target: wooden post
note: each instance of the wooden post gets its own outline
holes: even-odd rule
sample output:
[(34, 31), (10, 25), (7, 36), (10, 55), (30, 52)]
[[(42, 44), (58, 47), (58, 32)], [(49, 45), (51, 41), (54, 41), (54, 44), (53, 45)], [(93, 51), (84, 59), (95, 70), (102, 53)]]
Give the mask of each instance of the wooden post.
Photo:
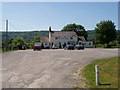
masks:
[(96, 85), (97, 85), (101, 84), (99, 82), (99, 66), (97, 65), (95, 66), (95, 70), (96, 74), (95, 72), (96, 76)]

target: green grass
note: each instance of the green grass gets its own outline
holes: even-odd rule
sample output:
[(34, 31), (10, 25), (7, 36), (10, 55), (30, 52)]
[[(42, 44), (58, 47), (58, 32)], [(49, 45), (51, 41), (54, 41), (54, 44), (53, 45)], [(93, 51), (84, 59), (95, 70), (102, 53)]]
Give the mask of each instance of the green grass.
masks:
[[(103, 59), (96, 61), (91, 64), (90, 64), (83, 68), (82, 73), (83, 75), (86, 79), (86, 87), (89, 88), (118, 88), (118, 59), (117, 57), (113, 57), (111, 58)], [(99, 65), (100, 82), (102, 84), (112, 84), (110, 85), (100, 85), (96, 86), (95, 75), (95, 65)]]
[(4, 52), (1, 50), (0, 49), (0, 53), (12, 52), (13, 51), (19, 51), (17, 50), (12, 50), (4, 51)]

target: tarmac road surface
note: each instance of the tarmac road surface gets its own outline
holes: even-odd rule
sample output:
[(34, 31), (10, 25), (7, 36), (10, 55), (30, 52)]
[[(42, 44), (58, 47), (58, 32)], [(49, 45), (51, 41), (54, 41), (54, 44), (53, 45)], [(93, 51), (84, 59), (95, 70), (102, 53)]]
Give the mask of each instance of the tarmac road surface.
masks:
[(3, 53), (2, 56), (2, 87), (5, 88), (72, 88), (76, 83), (76, 81), (74, 79), (74, 73), (77, 68), (81, 68), (90, 63), (93, 61), (103, 58), (113, 57), (118, 56), (118, 49), (102, 49), (86, 48), (83, 50), (65, 50), (61, 49), (51, 50), (53, 49), (47, 50), (49, 49), (39, 51), (27, 50), (22, 50), (11, 52)]

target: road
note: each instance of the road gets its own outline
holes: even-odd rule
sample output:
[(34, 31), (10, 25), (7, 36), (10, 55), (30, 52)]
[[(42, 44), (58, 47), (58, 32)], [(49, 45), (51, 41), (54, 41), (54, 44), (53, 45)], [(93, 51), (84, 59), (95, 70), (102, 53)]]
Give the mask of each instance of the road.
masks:
[(2, 87), (5, 88), (72, 88), (76, 83), (74, 73), (78, 68), (81, 68), (90, 63), (93, 61), (103, 58), (118, 56), (118, 50), (116, 49), (101, 49), (87, 48), (84, 50), (43, 50), (39, 51), (27, 50), (22, 50), (11, 52), (3, 53), (2, 56), (2, 80)]

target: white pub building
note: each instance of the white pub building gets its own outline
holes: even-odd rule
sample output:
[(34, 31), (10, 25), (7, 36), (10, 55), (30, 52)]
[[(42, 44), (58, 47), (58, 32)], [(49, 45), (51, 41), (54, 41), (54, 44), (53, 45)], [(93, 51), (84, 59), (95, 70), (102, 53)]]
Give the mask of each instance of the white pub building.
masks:
[(92, 48), (93, 46), (93, 42), (89, 41), (86, 41), (84, 37), (83, 36), (79, 36), (73, 31), (53, 31), (52, 32), (51, 27), (49, 27), (49, 36), (47, 36), (41, 37), (41, 42), (43, 42), (45, 44), (51, 43), (49, 44), (53, 43), (53, 45), (57, 45), (58, 46), (60, 42), (62, 46), (65, 42), (67, 45), (68, 41), (73, 44), (77, 44), (75, 43), (79, 42), (83, 43), (85, 47)]

